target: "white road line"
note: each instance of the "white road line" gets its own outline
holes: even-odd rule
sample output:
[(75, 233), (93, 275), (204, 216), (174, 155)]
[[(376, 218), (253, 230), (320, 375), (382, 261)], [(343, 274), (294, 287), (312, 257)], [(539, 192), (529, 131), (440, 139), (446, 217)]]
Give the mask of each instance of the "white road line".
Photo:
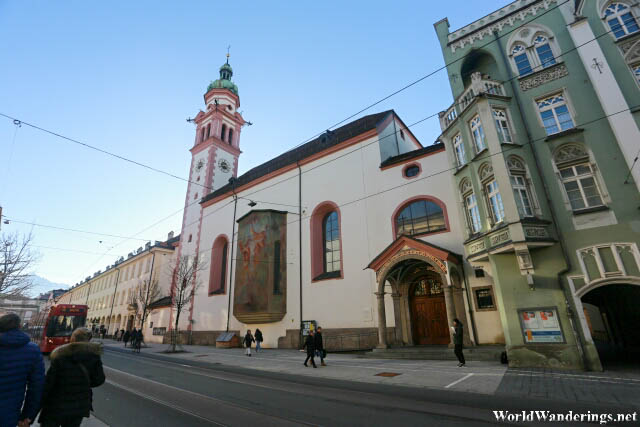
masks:
[(449, 388), (461, 382), (474, 375), (473, 373), (469, 373), (463, 377), (445, 386), (445, 388)]

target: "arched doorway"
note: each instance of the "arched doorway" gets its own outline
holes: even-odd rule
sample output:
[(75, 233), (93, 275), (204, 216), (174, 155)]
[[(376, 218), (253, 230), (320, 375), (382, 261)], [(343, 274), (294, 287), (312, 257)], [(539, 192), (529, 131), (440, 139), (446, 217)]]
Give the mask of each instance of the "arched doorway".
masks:
[(603, 367), (609, 368), (624, 364), (639, 364), (640, 350), (640, 312), (638, 308), (640, 304), (640, 286), (627, 284), (612, 284), (595, 288), (584, 294), (581, 298), (585, 316), (591, 335), (598, 352)]
[(447, 317), (446, 306), (442, 281), (439, 274), (432, 272), (428, 272), (418, 277), (409, 287), (409, 303), (411, 315), (411, 321), (413, 338), (413, 342), (418, 345), (445, 345), (450, 342), (450, 338)]

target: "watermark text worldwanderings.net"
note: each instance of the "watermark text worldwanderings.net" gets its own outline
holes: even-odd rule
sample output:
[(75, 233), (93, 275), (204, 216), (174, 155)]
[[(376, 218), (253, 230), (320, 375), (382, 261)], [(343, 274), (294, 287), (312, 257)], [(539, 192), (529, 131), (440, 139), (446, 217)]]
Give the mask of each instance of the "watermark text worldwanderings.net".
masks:
[(493, 410), (494, 415), (499, 422), (507, 422), (511, 423), (518, 422), (531, 422), (535, 421), (540, 422), (596, 422), (602, 425), (619, 422), (638, 422), (637, 412), (629, 413), (593, 413), (589, 411), (586, 413), (579, 413), (571, 411), (559, 413), (543, 410), (535, 410), (514, 412), (498, 410)]

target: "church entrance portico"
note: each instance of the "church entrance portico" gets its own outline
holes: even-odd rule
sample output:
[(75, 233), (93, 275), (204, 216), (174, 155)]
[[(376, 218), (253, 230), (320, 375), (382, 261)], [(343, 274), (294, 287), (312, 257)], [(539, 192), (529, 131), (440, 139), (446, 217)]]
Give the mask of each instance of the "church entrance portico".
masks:
[[(386, 348), (390, 345), (446, 345), (452, 342), (450, 327), (454, 318), (466, 319), (462, 289), (459, 278), (458, 267), (461, 261), (457, 255), (409, 236), (400, 236), (367, 266), (376, 271), (378, 311), (378, 348)], [(387, 310), (385, 304), (385, 295), (391, 295), (393, 303), (393, 315), (395, 326), (391, 335), (387, 327)], [(465, 341), (469, 342), (467, 329), (465, 331)]]

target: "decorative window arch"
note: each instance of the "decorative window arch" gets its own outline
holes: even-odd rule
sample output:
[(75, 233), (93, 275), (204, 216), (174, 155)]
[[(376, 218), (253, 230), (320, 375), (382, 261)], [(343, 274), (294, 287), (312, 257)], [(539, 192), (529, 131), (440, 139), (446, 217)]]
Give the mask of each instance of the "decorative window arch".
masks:
[(228, 133), (228, 140), (229, 145), (232, 145), (233, 143), (233, 128), (230, 127)]
[(553, 154), (554, 163), (565, 198), (565, 202), (569, 209), (574, 212), (578, 212), (594, 208), (599, 208), (605, 206), (606, 195), (604, 191), (604, 185), (598, 173), (597, 165), (591, 159), (588, 152), (582, 144), (574, 143), (567, 143), (557, 148)]
[(477, 200), (475, 195), (473, 189), (470, 179), (464, 178), (460, 183), (460, 192), (462, 197), (465, 210), (465, 215), (470, 232), (470, 234), (475, 234), (480, 232), (482, 228)]
[(225, 141), (227, 130), (227, 128), (225, 124), (222, 124), (221, 131), (221, 135), (220, 137), (222, 141)]
[(603, 19), (607, 24), (608, 28), (616, 39), (619, 39), (633, 33), (640, 31), (640, 27), (630, 5), (624, 2), (612, 2), (607, 4), (602, 13)]
[(206, 127), (202, 127), (201, 132), (201, 136), (200, 141), (204, 141), (206, 138)]
[(340, 278), (344, 278), (341, 227), (341, 215), (339, 207), (333, 202), (329, 201), (325, 201), (316, 206), (310, 218), (311, 268), (312, 281), (316, 281)]
[(535, 199), (532, 192), (531, 180), (526, 167), (526, 164), (523, 159), (515, 155), (512, 155), (508, 157), (506, 162), (510, 180), (514, 195), (518, 212), (521, 217), (533, 217), (535, 214)]
[(211, 135), (211, 124), (210, 122), (207, 126), (206, 138), (208, 139)]
[(449, 226), (446, 205), (440, 200), (432, 196), (416, 196), (402, 203), (393, 213), (392, 219), (394, 238), (404, 235), (418, 236), (449, 231)]
[(210, 295), (226, 293), (226, 289), (228, 250), (228, 239), (226, 235), (220, 235), (214, 241), (211, 253), (209, 288), (208, 294)]
[(529, 24), (512, 34), (507, 43), (507, 53), (510, 58), (513, 71), (522, 77), (560, 62), (558, 58), (561, 52), (559, 47), (551, 30), (543, 25), (537, 24)]

